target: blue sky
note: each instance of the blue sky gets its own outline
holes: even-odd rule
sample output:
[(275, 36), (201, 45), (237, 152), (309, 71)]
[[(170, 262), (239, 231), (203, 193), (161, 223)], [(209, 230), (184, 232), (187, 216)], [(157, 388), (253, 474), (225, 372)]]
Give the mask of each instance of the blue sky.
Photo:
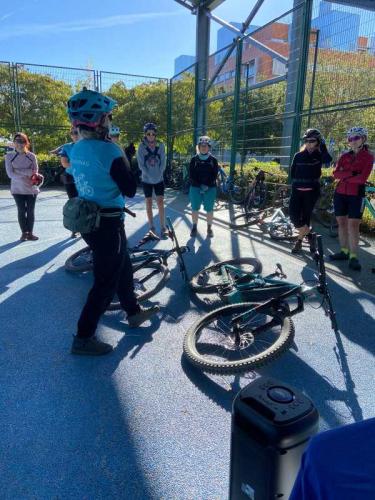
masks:
[[(108, 0), (104, 2), (100, 0), (19, 0), (15, 2), (0, 0), (0, 60), (6, 61), (65, 66), (144, 75), (172, 77), (174, 68), (174, 59), (182, 54), (195, 54), (195, 17), (188, 10), (172, 0)], [(227, 0), (213, 12), (224, 20), (244, 22), (256, 0)], [(291, 7), (293, 0), (266, 0), (252, 24), (263, 24), (281, 14)], [(216, 51), (216, 32), (220, 26), (212, 21), (211, 28), (211, 49)]]

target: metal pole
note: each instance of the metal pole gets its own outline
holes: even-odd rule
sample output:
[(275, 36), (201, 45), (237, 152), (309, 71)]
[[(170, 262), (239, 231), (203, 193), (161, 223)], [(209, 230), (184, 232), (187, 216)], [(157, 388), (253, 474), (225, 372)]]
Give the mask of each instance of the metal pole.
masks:
[(196, 42), (196, 46), (195, 99), (194, 128), (194, 143), (196, 144), (198, 136), (204, 134), (206, 129), (206, 112), (205, 93), (208, 74), (209, 43), (210, 37), (210, 19), (206, 16), (205, 9), (200, 5), (197, 9)]
[(170, 170), (171, 166), (172, 156), (173, 152), (172, 151), (172, 78), (167, 83), (167, 170)]
[(309, 109), (308, 119), (307, 124), (307, 128), (310, 128), (311, 117), (311, 113), (313, 104), (313, 99), (315, 82), (316, 74), (317, 61), (318, 51), (319, 39), (320, 31), (318, 28), (316, 31), (316, 35), (314, 53), (314, 58), (312, 74), (312, 78), (310, 94)]
[[(249, 82), (249, 66), (250, 66), (249, 62), (245, 64), (246, 68), (246, 74), (245, 95), (244, 111), (243, 122), (243, 142), (242, 147), (244, 150), (245, 138), (246, 123), (247, 117), (248, 98)], [(243, 169), (244, 159), (246, 155), (242, 153), (241, 156), (241, 174), (243, 173)]]
[(306, 0), (303, 9), (303, 17), (301, 43), (302, 41), (301, 50), (301, 59), (299, 64), (296, 94), (296, 102), (295, 109), (296, 115), (294, 120), (291, 147), (292, 156), (299, 148), (301, 127), (301, 114), (303, 110), (307, 67), (309, 47), (312, 6), (313, 0)]
[(242, 39), (239, 39), (237, 44), (236, 61), (235, 90), (234, 88), (234, 106), (233, 111), (232, 132), (231, 152), (230, 169), (230, 175), (233, 176), (235, 168), (237, 147), (237, 138), (239, 107), (241, 80), (242, 53), (242, 46), (243, 44)]
[(20, 92), (18, 78), (18, 67), (16, 63), (13, 67), (14, 75), (14, 79), (15, 97), (16, 113), (17, 129), (19, 132), (22, 128), (21, 111)]
[(8, 65), (10, 84), (10, 94), (11, 100), (12, 112), (14, 127), (14, 131), (16, 132), (18, 128), (17, 125), (17, 115), (16, 96), (15, 77), (13, 64), (9, 63)]

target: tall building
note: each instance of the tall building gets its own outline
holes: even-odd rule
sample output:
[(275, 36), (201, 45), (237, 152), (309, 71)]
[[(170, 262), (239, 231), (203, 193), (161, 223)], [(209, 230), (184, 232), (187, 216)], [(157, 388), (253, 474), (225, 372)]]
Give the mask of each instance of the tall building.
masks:
[[(222, 26), (217, 32), (217, 51), (218, 51), (231, 44), (236, 37), (236, 33), (228, 28)], [(219, 64), (225, 55), (225, 50), (215, 55), (215, 64)], [(245, 33), (250, 33), (254, 31), (260, 27), (254, 25), (250, 25)], [(232, 22), (230, 24), (239, 29), (242, 29), (242, 23)]]
[(319, 48), (333, 49), (343, 51), (356, 51), (358, 48), (358, 42), (360, 26), (360, 15), (352, 12), (347, 12), (340, 10), (334, 9), (332, 3), (324, 0), (319, 3), (319, 13), (317, 17), (312, 20), (312, 27), (320, 30), (319, 39)]
[(195, 56), (187, 55), (180, 55), (179, 57), (175, 58), (174, 63), (174, 73), (175, 75), (183, 71), (187, 68), (195, 63)]

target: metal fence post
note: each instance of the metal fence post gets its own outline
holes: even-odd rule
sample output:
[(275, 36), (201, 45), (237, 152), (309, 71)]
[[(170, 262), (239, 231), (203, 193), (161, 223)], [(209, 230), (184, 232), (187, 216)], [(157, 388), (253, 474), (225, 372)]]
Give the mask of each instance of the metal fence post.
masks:
[(236, 61), (236, 72), (235, 77), (234, 98), (233, 108), (232, 131), (231, 151), (230, 170), (230, 175), (234, 175), (235, 165), (236, 161), (237, 145), (239, 106), (240, 102), (241, 79), (242, 57), (242, 48), (243, 44), (242, 39), (239, 39), (237, 44)]

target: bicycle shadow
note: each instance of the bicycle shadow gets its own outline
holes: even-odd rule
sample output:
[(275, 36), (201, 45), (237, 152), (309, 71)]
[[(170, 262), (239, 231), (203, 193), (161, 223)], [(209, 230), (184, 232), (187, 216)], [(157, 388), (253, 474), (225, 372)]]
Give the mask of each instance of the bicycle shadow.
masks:
[[(144, 466), (139, 456), (139, 450), (134, 438), (134, 430), (126, 406), (119, 396), (115, 381), (107, 373), (113, 373), (121, 360), (121, 350), (103, 358), (75, 357), (70, 355), (69, 348), (81, 307), (75, 294), (66, 284), (66, 274), (60, 266), (54, 272), (45, 272), (40, 279), (21, 288), (1, 304), (0, 315), (2, 334), (1, 366), (3, 367), (2, 390), (4, 401), (2, 408), (2, 424), (6, 437), (0, 446), (7, 457), (7, 468), (4, 472), (22, 481), (22, 493), (16, 481), (12, 481), (8, 486), (11, 497), (34, 496), (40, 497), (58, 495), (64, 498), (71, 498), (79, 491), (82, 498), (109, 497), (120, 498), (124, 491), (131, 498), (153, 498), (153, 488)], [(30, 473), (30, 464), (45, 472), (41, 475)], [(81, 465), (92, 453), (92, 458), (85, 465), (85, 473), (80, 475)], [(60, 470), (58, 477), (53, 476), (57, 463)], [(13, 435), (17, 427), (17, 440)]]
[(339, 413), (331, 406), (329, 402), (344, 402), (350, 409), (354, 421), (363, 420), (362, 411), (353, 395), (349, 394), (349, 400), (347, 391), (338, 389), (323, 375), (319, 373), (292, 352), (288, 351), (279, 358), (262, 367), (251, 370), (246, 374), (230, 375), (215, 375), (207, 374), (190, 364), (182, 354), (181, 365), (184, 373), (195, 386), (207, 397), (225, 410), (231, 412), (234, 399), (240, 390), (260, 376), (268, 376), (290, 384), (303, 392), (312, 399), (318, 410), (321, 417), (325, 422), (325, 426), (332, 428), (342, 425)]
[[(111, 355), (111, 365), (114, 371), (124, 358), (134, 359), (140, 352), (145, 345), (153, 341), (153, 336), (159, 329), (161, 322), (160, 313), (155, 315), (148, 320), (147, 326), (142, 326), (132, 329), (128, 327), (124, 322), (126, 314), (122, 311), (118, 311), (117, 314), (111, 314), (105, 313), (101, 318), (101, 325), (123, 334), (117, 343)], [(142, 305), (147, 306), (147, 303), (143, 302)]]
[[(15, 281), (23, 277), (28, 273), (34, 271), (50, 262), (63, 251), (75, 243), (76, 242), (69, 237), (57, 243), (46, 248), (46, 249), (23, 258), (10, 262), (2, 267), (1, 277), (0, 280), (1, 286), (0, 295), (8, 288), (6, 285)], [(16, 246), (19, 242), (13, 242), (8, 245)]]

